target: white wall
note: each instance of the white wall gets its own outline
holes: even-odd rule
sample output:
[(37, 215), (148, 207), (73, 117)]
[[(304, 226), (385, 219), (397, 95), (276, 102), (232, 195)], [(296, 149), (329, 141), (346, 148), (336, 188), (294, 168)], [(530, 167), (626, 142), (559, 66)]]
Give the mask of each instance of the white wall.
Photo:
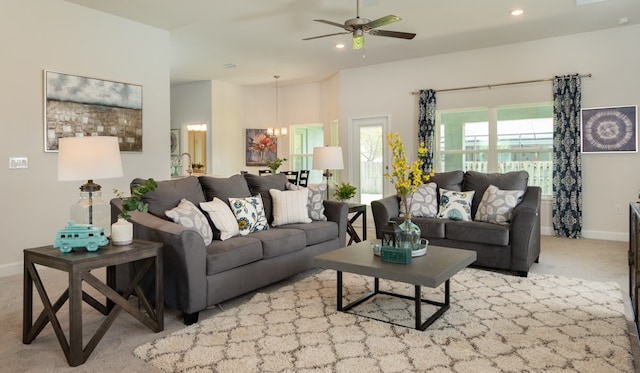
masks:
[[(415, 148), (417, 139), (417, 97), (409, 92), (425, 88), (441, 89), (537, 79), (572, 73), (592, 73), (594, 77), (583, 79), (582, 108), (623, 105), (637, 105), (640, 101), (640, 69), (636, 68), (640, 57), (640, 49), (635, 47), (640, 37), (640, 26), (627, 26), (603, 31), (510, 45), (346, 70), (341, 72), (341, 123), (348, 123), (348, 118), (376, 115), (391, 115), (390, 130), (399, 132), (408, 148)], [(583, 174), (583, 233), (586, 238), (627, 240), (628, 223), (627, 208), (629, 201), (637, 199), (640, 186), (640, 173), (635, 171), (640, 163), (640, 154), (590, 154), (582, 156)], [(441, 109), (552, 101), (551, 82), (457, 92), (442, 92), (437, 95), (437, 107)], [(546, 204), (543, 220), (549, 222), (550, 212)], [(341, 126), (341, 138), (347, 138), (347, 128)]]
[[(44, 153), (43, 148), (43, 69), (103, 79), (143, 85), (143, 153), (122, 153), (125, 177), (119, 179), (99, 180), (103, 191), (103, 199), (107, 201), (113, 197), (112, 188), (128, 191), (128, 182), (135, 177), (152, 177), (161, 179), (169, 177), (169, 67), (170, 57), (169, 33), (59, 0), (3, 0), (0, 6), (0, 44), (3, 48), (0, 75), (0, 127), (3, 131), (1, 138), (0, 157), (5, 167), (0, 167), (0, 194), (4, 199), (0, 233), (2, 244), (0, 251), (0, 276), (22, 271), (22, 249), (52, 244), (57, 231), (64, 226), (69, 217), (69, 206), (79, 199), (78, 188), (83, 182), (57, 182), (57, 153)], [(8, 170), (8, 158), (16, 156), (28, 157), (29, 168), (22, 170)]]

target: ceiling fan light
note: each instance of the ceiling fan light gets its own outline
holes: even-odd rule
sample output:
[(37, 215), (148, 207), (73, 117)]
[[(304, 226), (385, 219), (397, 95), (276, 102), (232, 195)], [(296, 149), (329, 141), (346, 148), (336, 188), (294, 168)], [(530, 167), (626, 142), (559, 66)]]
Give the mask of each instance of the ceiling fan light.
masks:
[(358, 36), (354, 36), (352, 39), (352, 46), (354, 50), (356, 50), (364, 48), (364, 35), (360, 35)]

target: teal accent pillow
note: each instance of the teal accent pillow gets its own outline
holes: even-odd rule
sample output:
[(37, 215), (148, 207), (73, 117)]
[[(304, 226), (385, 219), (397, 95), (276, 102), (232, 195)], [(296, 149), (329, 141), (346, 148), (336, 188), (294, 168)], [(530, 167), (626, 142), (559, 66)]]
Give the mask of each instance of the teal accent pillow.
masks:
[(238, 223), (239, 231), (240, 235), (246, 235), (257, 231), (268, 230), (269, 228), (268, 222), (265, 213), (263, 202), (260, 194), (256, 194), (254, 197), (240, 198), (229, 198), (230, 207)]
[(468, 191), (464, 192), (452, 191), (444, 189), (440, 189), (440, 203), (437, 218), (442, 219), (465, 221), (471, 221), (471, 206), (475, 191)]

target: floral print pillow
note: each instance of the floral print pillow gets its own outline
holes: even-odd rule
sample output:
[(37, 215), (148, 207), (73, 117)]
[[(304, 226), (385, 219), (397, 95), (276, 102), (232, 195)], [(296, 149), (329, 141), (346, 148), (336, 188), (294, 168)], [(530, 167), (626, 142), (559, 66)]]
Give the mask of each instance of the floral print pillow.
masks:
[(440, 201), (439, 210), (437, 218), (464, 221), (471, 221), (471, 208), (473, 197), (476, 191), (468, 191), (464, 192), (452, 191), (444, 189), (440, 189)]
[(230, 207), (238, 223), (239, 231), (240, 235), (247, 235), (250, 233), (263, 230), (268, 230), (269, 228), (261, 196), (258, 193), (256, 196), (244, 198), (229, 198)]

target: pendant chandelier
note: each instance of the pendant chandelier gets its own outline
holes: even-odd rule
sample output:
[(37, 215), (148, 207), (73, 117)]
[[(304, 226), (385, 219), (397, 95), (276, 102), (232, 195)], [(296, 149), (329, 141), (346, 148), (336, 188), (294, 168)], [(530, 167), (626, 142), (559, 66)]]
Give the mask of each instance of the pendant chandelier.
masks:
[(275, 96), (276, 100), (275, 102), (276, 118), (275, 127), (267, 128), (267, 135), (275, 137), (281, 137), (287, 135), (287, 127), (278, 127), (279, 122), (278, 109), (278, 83), (279, 75), (273, 75), (276, 80), (275, 91), (276, 89)]

